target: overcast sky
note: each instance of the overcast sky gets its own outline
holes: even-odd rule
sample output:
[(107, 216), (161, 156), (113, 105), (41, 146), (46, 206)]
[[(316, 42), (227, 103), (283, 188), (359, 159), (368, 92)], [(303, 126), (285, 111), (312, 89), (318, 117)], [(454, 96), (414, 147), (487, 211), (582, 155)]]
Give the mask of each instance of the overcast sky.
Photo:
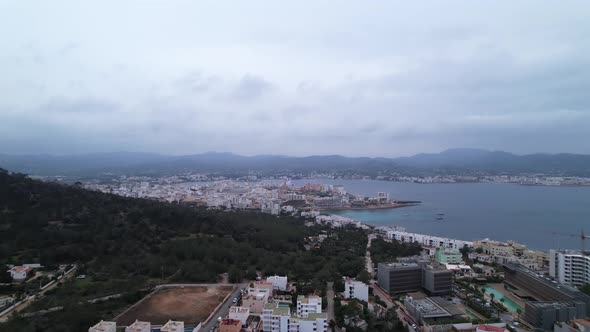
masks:
[(117, 151), (147, 151), (174, 154), (227, 151), (243, 154), (283, 154), (290, 155), (339, 154), (353, 156), (395, 156), (463, 147), (498, 149), (518, 153), (541, 152), (590, 152), (590, 2), (494, 1), (424, 1), (422, 6), (412, 1), (160, 1), (93, 1), (32, 1), (0, 1), (0, 153), (71, 153)]

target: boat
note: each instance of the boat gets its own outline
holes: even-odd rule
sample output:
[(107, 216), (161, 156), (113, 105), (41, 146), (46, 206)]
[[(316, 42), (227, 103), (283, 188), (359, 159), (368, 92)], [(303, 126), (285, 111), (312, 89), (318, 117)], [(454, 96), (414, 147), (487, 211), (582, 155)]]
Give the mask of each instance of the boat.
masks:
[(444, 213), (437, 213), (437, 216), (444, 216)]
[(409, 216), (409, 214), (405, 213), (404, 216)]
[(445, 219), (441, 216), (437, 217), (436, 216), (436, 220), (441, 220)]

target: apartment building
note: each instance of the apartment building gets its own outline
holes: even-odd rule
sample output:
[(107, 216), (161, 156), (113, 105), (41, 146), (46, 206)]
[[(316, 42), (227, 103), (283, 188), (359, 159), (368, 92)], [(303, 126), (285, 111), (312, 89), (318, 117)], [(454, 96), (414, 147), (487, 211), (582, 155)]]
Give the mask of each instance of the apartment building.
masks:
[(463, 258), (461, 253), (459, 249), (453, 248), (444, 248), (440, 247), (436, 249), (434, 256), (435, 260), (439, 263), (444, 264), (450, 264), (459, 265), (464, 264)]
[(345, 278), (344, 298), (348, 299), (353, 298), (363, 301), (368, 302), (368, 292), (369, 286), (363, 282), (348, 278), (346, 280)]
[(263, 330), (265, 332), (289, 332), (289, 322), (291, 315), (290, 306), (276, 302), (266, 304), (263, 310), (262, 316)]
[(297, 316), (302, 317), (307, 317), (311, 313), (322, 313), (322, 297), (315, 295), (311, 295), (306, 297), (300, 295), (297, 299)]
[(88, 329), (88, 332), (116, 332), (116, 322), (108, 321), (103, 321), (101, 320), (100, 322), (93, 326)]
[(550, 255), (550, 276), (554, 278), (561, 283), (579, 287), (584, 285), (590, 283), (590, 256), (588, 253), (574, 250), (550, 250), (549, 257)]
[[(328, 327), (327, 324), (327, 314), (321, 312), (310, 312), (306, 313), (306, 316), (294, 315), (291, 313), (289, 305), (276, 302), (266, 304), (262, 315), (263, 329), (264, 332), (326, 332)], [(302, 299), (298, 298), (298, 306), (300, 302), (309, 302)], [(314, 302), (313, 297), (311, 303)], [(321, 301), (320, 303), (320, 311), (321, 309)]]
[(266, 278), (267, 282), (272, 284), (274, 289), (278, 290), (283, 291), (287, 290), (288, 286), (288, 280), (287, 276), (280, 276), (276, 275), (274, 276), (270, 276)]
[(267, 302), (268, 297), (263, 293), (259, 293), (255, 294), (249, 294), (242, 298), (242, 307), (249, 309), (250, 313), (261, 314), (263, 310), (264, 306)]
[(229, 312), (228, 317), (235, 320), (240, 320), (242, 324), (244, 327), (247, 323), (248, 318), (250, 314), (250, 312), (249, 308), (245, 307), (236, 306), (232, 306), (229, 308)]
[(219, 332), (240, 332), (242, 325), (240, 321), (239, 320), (229, 319), (222, 319), (219, 325)]
[(386, 235), (388, 239), (392, 239), (403, 242), (410, 243), (417, 243), (423, 246), (432, 247), (439, 247), (460, 249), (465, 246), (469, 247), (473, 247), (473, 242), (447, 238), (428, 235), (423, 234), (411, 233), (403, 231), (394, 230), (386, 231)]

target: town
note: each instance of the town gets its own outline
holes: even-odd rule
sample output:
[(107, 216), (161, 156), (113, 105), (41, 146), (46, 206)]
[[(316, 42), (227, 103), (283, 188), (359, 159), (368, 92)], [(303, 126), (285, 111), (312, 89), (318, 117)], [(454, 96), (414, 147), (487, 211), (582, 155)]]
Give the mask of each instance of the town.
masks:
[[(545, 330), (587, 332), (590, 322), (583, 318), (590, 315), (590, 296), (577, 289), (590, 281), (590, 255), (585, 251), (553, 250), (546, 252), (528, 249), (525, 245), (511, 241), (503, 242), (487, 239), (468, 241), (411, 233), (401, 228), (365, 227), (361, 230), (367, 234), (366, 273), (329, 282), (317, 289), (297, 289), (304, 285), (280, 275), (262, 276), (232, 284), (222, 279), (218, 284), (159, 284), (135, 304), (111, 320), (103, 320), (88, 328), (89, 332), (213, 331), (222, 332), (285, 332), (366, 331), (369, 320), (391, 325), (391, 330), (428, 331), (474, 331), (479, 332)], [(61, 266), (49, 269), (39, 264), (25, 264), (8, 269), (13, 284), (39, 285), (39, 293), (31, 295), (17, 294), (0, 298), (0, 319), (4, 319), (13, 311), (21, 310), (46, 291), (70, 279), (81, 281), (89, 277), (76, 271), (76, 266)], [(415, 254), (389, 259), (387, 249), (400, 245), (412, 245), (419, 249)], [(194, 316), (197, 312), (185, 312), (183, 301), (197, 301), (201, 321), (188, 323), (175, 318)], [(312, 248), (333, 235), (326, 232), (308, 241)], [(355, 226), (344, 224), (328, 224), (337, 228)], [(44, 312), (32, 312), (23, 315), (38, 315)]]
[(161, 180), (156, 183), (149, 182), (144, 179), (131, 178), (117, 184), (107, 184), (85, 183), (84, 188), (129, 197), (154, 199), (164, 201), (218, 209), (257, 210), (274, 215), (285, 214), (300, 214), (317, 216), (321, 210), (355, 209), (377, 209), (402, 207), (415, 205), (421, 203), (414, 201), (392, 200), (387, 192), (379, 192), (373, 197), (368, 197), (350, 194), (343, 185), (329, 185), (317, 183), (308, 183), (299, 187), (293, 185), (290, 180), (278, 181), (274, 184), (264, 181), (252, 181), (220, 180), (209, 182), (180, 182), (171, 179)]

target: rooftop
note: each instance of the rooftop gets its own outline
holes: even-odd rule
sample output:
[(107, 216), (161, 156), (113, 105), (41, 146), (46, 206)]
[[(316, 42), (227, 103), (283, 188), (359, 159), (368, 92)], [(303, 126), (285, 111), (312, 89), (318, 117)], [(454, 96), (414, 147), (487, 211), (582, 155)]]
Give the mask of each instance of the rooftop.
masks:
[(272, 314), (274, 315), (281, 316), (290, 315), (290, 307), (287, 305), (281, 304), (277, 302), (273, 303), (269, 303), (265, 304), (264, 309), (267, 310), (272, 310)]
[(442, 306), (438, 304), (431, 298), (426, 298), (424, 299), (419, 299), (417, 300), (413, 299), (409, 299), (410, 303), (413, 303), (414, 307), (421, 313), (423, 318), (444, 317), (449, 317), (453, 315), (446, 310)]
[(159, 330), (162, 332), (184, 332), (184, 322), (180, 321), (174, 321), (170, 320)]
[(102, 319), (99, 323), (89, 329), (89, 332), (100, 332), (107, 331), (113, 328), (114, 327), (116, 327), (116, 323), (115, 322), (107, 321), (102, 321)]
[(229, 312), (232, 313), (247, 313), (249, 312), (249, 308), (236, 306), (232, 306), (229, 308)]
[(241, 326), (241, 322), (240, 320), (230, 319), (222, 319), (220, 325), (231, 326)]
[(587, 297), (589, 296), (581, 292), (575, 288), (564, 284), (560, 284), (548, 277), (545, 277), (519, 264), (507, 263), (503, 265), (510, 270), (517, 271), (521, 273), (526, 274), (545, 284), (545, 285), (554, 289), (571, 298)]
[(151, 323), (149, 322), (145, 322), (136, 320), (136, 321), (125, 329), (126, 332), (141, 332), (145, 330), (146, 329), (150, 329), (151, 327)]
[(498, 332), (504, 332), (505, 330), (504, 328), (490, 325), (480, 324), (477, 326), (477, 330), (479, 331)]

